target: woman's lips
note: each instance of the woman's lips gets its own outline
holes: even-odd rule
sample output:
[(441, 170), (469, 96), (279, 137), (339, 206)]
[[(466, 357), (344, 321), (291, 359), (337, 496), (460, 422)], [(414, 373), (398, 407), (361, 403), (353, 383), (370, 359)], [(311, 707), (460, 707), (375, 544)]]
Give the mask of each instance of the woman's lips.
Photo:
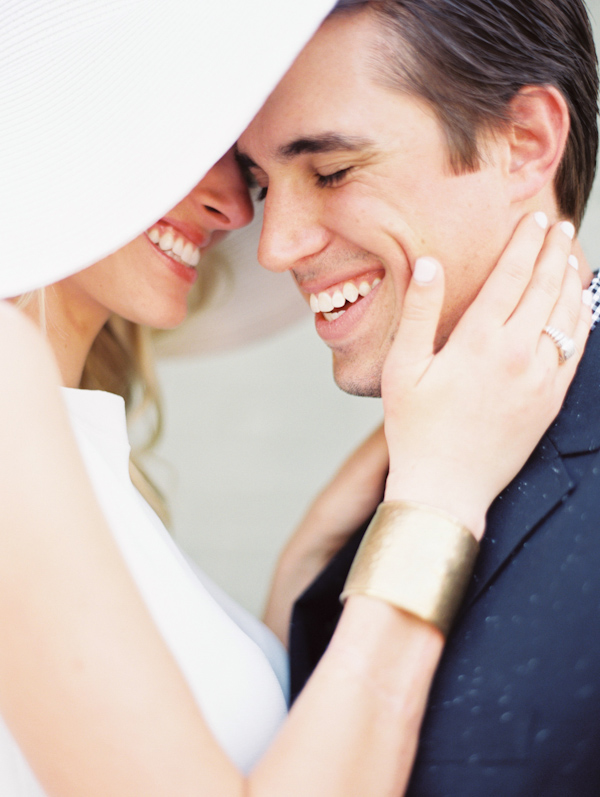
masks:
[(145, 236), (150, 246), (159, 253), (162, 259), (172, 272), (189, 285), (193, 285), (199, 276), (196, 266), (189, 264), (185, 259), (198, 264), (201, 258), (194, 253), (198, 248), (180, 234), (175, 237), (175, 230), (167, 225), (157, 224), (147, 231)]
[(179, 263), (193, 268), (197, 267), (201, 259), (201, 249), (179, 231), (173, 227), (169, 225), (159, 223), (148, 230), (147, 235), (151, 242), (157, 246), (160, 250)]

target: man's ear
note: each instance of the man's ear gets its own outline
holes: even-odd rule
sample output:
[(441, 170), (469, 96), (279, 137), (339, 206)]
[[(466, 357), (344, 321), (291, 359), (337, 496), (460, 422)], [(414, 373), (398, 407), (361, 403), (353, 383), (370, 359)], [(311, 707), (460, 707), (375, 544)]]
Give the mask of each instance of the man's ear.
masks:
[(508, 137), (510, 151), (509, 174), (512, 201), (522, 201), (534, 197), (553, 180), (563, 155), (570, 127), (570, 118), (567, 103), (560, 91), (553, 86), (529, 86), (521, 89), (510, 103), (510, 126)]

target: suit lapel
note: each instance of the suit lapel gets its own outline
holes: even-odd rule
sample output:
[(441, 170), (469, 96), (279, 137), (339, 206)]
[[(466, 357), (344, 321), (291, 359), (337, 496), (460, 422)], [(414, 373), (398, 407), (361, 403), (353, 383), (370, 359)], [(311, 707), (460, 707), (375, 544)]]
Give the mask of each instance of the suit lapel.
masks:
[(559, 416), (547, 432), (520, 473), (494, 502), (488, 512), (486, 533), (482, 541), (480, 553), (463, 608), (468, 608), (540, 524), (576, 485), (565, 466), (564, 457), (600, 449), (600, 330), (590, 337), (586, 352)]
[(480, 552), (464, 605), (466, 609), (473, 603), (495, 575), (539, 524), (557, 505), (574, 485), (569, 476), (558, 452), (545, 436), (536, 450), (517, 477), (496, 500), (488, 512), (485, 535), (481, 543)]

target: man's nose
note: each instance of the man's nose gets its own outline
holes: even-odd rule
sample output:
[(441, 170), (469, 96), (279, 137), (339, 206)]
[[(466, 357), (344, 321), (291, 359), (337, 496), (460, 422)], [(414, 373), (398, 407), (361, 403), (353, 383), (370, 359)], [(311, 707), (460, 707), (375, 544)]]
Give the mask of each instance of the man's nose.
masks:
[(190, 200), (202, 220), (203, 225), (212, 230), (232, 230), (249, 224), (252, 220), (254, 213), (253, 205), (244, 179), (231, 149), (214, 165), (200, 182), (190, 193), (186, 199)]
[(304, 258), (315, 255), (325, 247), (327, 242), (327, 233), (319, 218), (318, 207), (307, 198), (300, 197), (297, 193), (275, 188), (270, 184), (265, 202), (264, 216), (258, 251), (258, 260), (266, 269), (277, 272), (283, 272), (293, 267)]

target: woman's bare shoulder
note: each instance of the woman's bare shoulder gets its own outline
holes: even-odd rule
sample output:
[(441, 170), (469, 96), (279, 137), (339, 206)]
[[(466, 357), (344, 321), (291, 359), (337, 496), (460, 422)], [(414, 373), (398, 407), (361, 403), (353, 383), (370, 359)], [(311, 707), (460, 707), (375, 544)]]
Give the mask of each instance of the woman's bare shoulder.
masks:
[(5, 396), (12, 393), (14, 398), (24, 389), (29, 390), (41, 387), (45, 384), (59, 384), (60, 380), (58, 371), (51, 348), (40, 331), (33, 322), (11, 303), (0, 300), (0, 376), (4, 388), (2, 392)]
[(68, 427), (63, 401), (59, 391), (60, 375), (51, 347), (35, 324), (19, 310), (7, 302), (0, 301), (0, 396), (0, 447), (1, 455), (0, 470), (5, 471), (17, 450), (23, 455), (31, 448), (32, 456), (42, 434), (48, 436), (66, 435)]

